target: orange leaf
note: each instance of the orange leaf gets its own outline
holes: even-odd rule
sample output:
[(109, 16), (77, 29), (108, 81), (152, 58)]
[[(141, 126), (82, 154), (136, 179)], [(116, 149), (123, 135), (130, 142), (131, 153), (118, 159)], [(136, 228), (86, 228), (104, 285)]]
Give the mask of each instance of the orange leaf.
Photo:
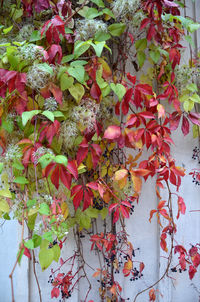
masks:
[(156, 299), (155, 291), (153, 287), (149, 292), (149, 297), (150, 301), (155, 301)]
[(125, 262), (123, 270), (123, 273), (125, 277), (129, 276), (130, 273), (133, 267), (133, 264), (131, 260), (130, 259), (126, 262)]
[(138, 195), (141, 191), (142, 185), (142, 181), (140, 177), (136, 176), (131, 172), (131, 176), (133, 184), (134, 189), (136, 193), (137, 191)]

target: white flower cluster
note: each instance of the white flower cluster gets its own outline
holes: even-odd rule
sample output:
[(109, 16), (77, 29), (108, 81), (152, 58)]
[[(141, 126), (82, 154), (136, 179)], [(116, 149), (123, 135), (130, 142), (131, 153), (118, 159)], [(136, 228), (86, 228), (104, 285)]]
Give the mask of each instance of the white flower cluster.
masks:
[(71, 121), (67, 121), (63, 123), (61, 127), (61, 136), (63, 140), (63, 146), (65, 150), (72, 149), (74, 145), (75, 140), (78, 136), (79, 135), (79, 131), (75, 122)]
[(33, 61), (40, 58), (41, 60), (43, 56), (42, 53), (41, 49), (36, 45), (34, 44), (27, 44), (29, 45), (24, 45), (20, 47), (19, 47), (18, 51), (19, 50), (20, 57), (24, 60)]
[(77, 123), (81, 123), (79, 124), (85, 128), (87, 128), (90, 130), (94, 129), (95, 125), (96, 118), (99, 110), (99, 104), (98, 104), (94, 101), (88, 98), (87, 99), (83, 99), (80, 104), (80, 105), (73, 108), (71, 118)]
[(187, 88), (185, 87), (189, 84), (198, 82), (200, 78), (200, 68), (192, 67), (192, 68), (187, 65), (180, 65), (182, 66), (177, 66), (175, 70), (175, 85), (178, 90), (179, 93), (182, 93), (183, 90)]
[(103, 123), (105, 122), (103, 121), (111, 121), (111, 120), (113, 116), (113, 108), (112, 99), (108, 97), (107, 97), (103, 99), (102, 98), (100, 105), (99, 110), (97, 114), (97, 120)]
[(48, 148), (43, 147), (39, 147), (34, 153), (33, 151), (33, 158), (35, 166), (37, 163), (38, 165), (38, 161), (40, 157), (48, 153), (53, 155), (54, 154), (52, 150)]
[(40, 90), (40, 89), (45, 87), (48, 83), (51, 77), (51, 75), (49, 72), (45, 71), (40, 68), (40, 65), (34, 64), (36, 65), (31, 66), (28, 71), (27, 76), (27, 85), (33, 89), (36, 90)]
[(34, 26), (31, 24), (27, 24), (23, 26), (20, 30), (18, 35), (16, 39), (17, 39), (17, 41), (21, 42), (25, 40), (29, 40), (31, 35), (34, 30)]
[(122, 19), (128, 15), (129, 15), (132, 17), (140, 7), (140, 0), (115, 0), (112, 5), (112, 10), (116, 18), (121, 19)]
[(45, 110), (52, 111), (52, 112), (56, 110), (58, 107), (58, 105), (56, 99), (52, 97), (45, 99), (44, 104), (44, 106)]
[(77, 20), (76, 23), (76, 35), (75, 39), (78, 40), (86, 41), (94, 37), (94, 35), (98, 32), (107, 32), (107, 24), (100, 20), (92, 20), (85, 19), (81, 20)]
[(22, 153), (18, 145), (10, 144), (7, 149), (6, 153), (5, 154), (5, 161), (8, 162), (16, 160), (21, 158), (22, 157)]

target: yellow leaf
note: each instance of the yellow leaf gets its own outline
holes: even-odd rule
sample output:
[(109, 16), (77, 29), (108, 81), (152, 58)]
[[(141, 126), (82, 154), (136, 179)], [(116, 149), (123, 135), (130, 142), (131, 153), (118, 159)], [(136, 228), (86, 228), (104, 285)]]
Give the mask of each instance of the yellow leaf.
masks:
[(63, 202), (61, 206), (62, 214), (65, 220), (67, 218), (69, 214), (69, 210), (68, 206), (66, 202)]
[(120, 189), (123, 189), (125, 186), (127, 182), (128, 172), (126, 169), (122, 169), (120, 170), (116, 172), (115, 171), (115, 175), (114, 179), (118, 184)]
[(107, 167), (106, 166), (102, 166), (101, 169), (101, 176), (102, 178), (106, 176), (107, 174)]
[(86, 160), (86, 165), (89, 171), (93, 168), (92, 157), (91, 159), (91, 154), (89, 153)]
[(3, 212), (8, 213), (10, 209), (7, 201), (3, 199), (1, 199), (0, 202), (0, 210)]

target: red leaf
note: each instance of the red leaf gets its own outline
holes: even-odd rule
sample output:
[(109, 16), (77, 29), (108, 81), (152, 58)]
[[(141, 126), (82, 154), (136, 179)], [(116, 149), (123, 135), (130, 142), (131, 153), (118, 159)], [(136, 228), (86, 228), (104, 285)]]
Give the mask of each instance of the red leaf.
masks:
[(93, 99), (94, 98), (95, 100), (99, 100), (101, 95), (101, 90), (97, 83), (95, 82), (94, 82), (90, 90), (90, 93)]
[(80, 190), (79, 190), (75, 196), (74, 195), (73, 201), (74, 207), (76, 211), (79, 206), (83, 198), (83, 189), (82, 189)]
[(149, 41), (154, 37), (156, 33), (155, 27), (152, 23), (149, 28), (147, 36), (147, 40)]
[(136, 87), (138, 91), (141, 91), (139, 92), (145, 95), (153, 95), (152, 87), (150, 85), (146, 84), (138, 84)]
[(184, 136), (188, 134), (189, 132), (190, 127), (188, 119), (184, 116), (183, 115), (182, 125), (181, 129), (184, 135)]
[(71, 186), (71, 182), (72, 178), (71, 176), (64, 166), (61, 165), (60, 170), (60, 178), (62, 182), (65, 186), (66, 187), (70, 190)]
[(169, 7), (178, 7), (180, 6), (173, 1), (163, 0), (164, 4)]
[(188, 117), (192, 123), (197, 125), (200, 126), (200, 114), (196, 113), (190, 113), (188, 116)]
[[(134, 85), (136, 81), (136, 76), (133, 76), (129, 73), (127, 73), (127, 77), (130, 82)], [(130, 90), (130, 89), (129, 88), (129, 90)]]
[(48, 177), (51, 171), (56, 165), (55, 163), (50, 163), (45, 169), (45, 177)]
[(79, 166), (80, 164), (86, 157), (88, 153), (88, 149), (89, 147), (87, 141), (86, 142), (85, 138), (79, 146), (79, 148), (77, 154), (77, 162)]
[(180, 213), (184, 215), (186, 210), (186, 206), (182, 197), (180, 196), (178, 196), (178, 209), (177, 220), (179, 217)]
[(86, 190), (84, 192), (84, 198), (83, 207), (83, 211), (84, 211), (92, 204), (92, 200), (93, 194), (91, 190), (90, 191)]
[(51, 176), (51, 182), (53, 183), (57, 190), (58, 190), (59, 186), (59, 175), (60, 177), (59, 172), (60, 168), (59, 165), (57, 165), (53, 172)]
[(78, 172), (77, 165), (75, 160), (70, 160), (72, 161), (68, 161), (67, 168), (72, 175), (73, 175), (75, 179), (78, 179)]
[(98, 190), (98, 183), (96, 182), (91, 182), (87, 184), (87, 188), (88, 187), (94, 190)]
[(111, 125), (113, 126), (109, 126), (106, 130), (104, 134), (104, 137), (102, 138), (113, 140), (119, 138), (121, 134), (121, 130), (119, 126)]
[(56, 288), (56, 287), (52, 289), (51, 294), (51, 298), (55, 298), (53, 297), (58, 298), (60, 294), (60, 292), (59, 288)]
[(62, 59), (62, 49), (60, 45), (52, 44), (49, 50), (48, 49), (49, 60), (48, 58), (49, 63), (51, 63), (56, 64), (54, 63), (60, 64)]
[(197, 254), (193, 256), (192, 259), (193, 265), (196, 267), (198, 267), (200, 263), (200, 254), (199, 253), (195, 253)]
[(150, 22), (151, 21), (150, 18), (146, 18), (144, 19), (143, 19), (140, 26), (140, 30), (141, 30), (147, 26)]
[(129, 218), (129, 213), (127, 209), (127, 208), (122, 205), (120, 205), (120, 209), (122, 214), (124, 218)]
[(151, 112), (145, 111), (144, 112), (140, 112), (139, 115), (145, 118), (150, 118), (153, 119), (151, 118), (155, 119), (154, 113), (153, 115)]
[(24, 250), (24, 255), (30, 259), (31, 259), (31, 255), (29, 249), (25, 247)]
[(53, 83), (51, 83), (49, 87), (49, 89), (52, 93), (56, 100), (59, 104), (62, 104), (62, 92), (60, 88)]
[(190, 280), (192, 280), (194, 276), (197, 271), (195, 267), (191, 265), (189, 267), (189, 276)]

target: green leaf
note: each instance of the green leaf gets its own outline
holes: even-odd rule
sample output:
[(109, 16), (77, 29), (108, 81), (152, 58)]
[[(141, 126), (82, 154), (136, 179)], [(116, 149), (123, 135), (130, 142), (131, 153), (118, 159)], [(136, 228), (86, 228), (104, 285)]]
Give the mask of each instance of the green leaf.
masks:
[(193, 138), (197, 138), (199, 136), (200, 132), (200, 127), (197, 125), (193, 125)]
[(0, 163), (0, 175), (2, 172), (4, 164), (2, 163)]
[(95, 8), (88, 8), (88, 9), (85, 15), (85, 18), (89, 19), (93, 19), (97, 17), (98, 16), (102, 15), (104, 13), (100, 12), (97, 12), (99, 11)]
[(38, 41), (42, 39), (41, 36), (41, 35), (40, 31), (34, 30), (32, 33), (30, 38), (29, 41), (32, 42)]
[(41, 267), (43, 271), (49, 267), (54, 259), (54, 252), (52, 248), (49, 249), (43, 248), (41, 250), (40, 248), (39, 256), (39, 260)]
[(23, 176), (18, 176), (12, 181), (15, 183), (21, 184), (22, 185), (27, 184), (30, 182), (27, 180), (28, 179)]
[(194, 101), (192, 102), (200, 103), (200, 99), (199, 95), (195, 93), (195, 95), (194, 93), (191, 97), (190, 95), (190, 100)]
[(98, 218), (99, 210), (95, 209), (96, 208), (89, 207), (85, 212), (87, 215), (88, 216), (91, 218)]
[(9, 217), (8, 213), (4, 213), (3, 216), (4, 219), (7, 220), (11, 220), (10, 215)]
[(47, 111), (42, 112), (42, 115), (46, 116), (47, 118), (53, 122), (54, 122), (54, 115), (51, 111), (45, 110)]
[(191, 111), (194, 107), (194, 102), (187, 100), (189, 101), (186, 101), (183, 103), (183, 107), (186, 112), (187, 112)]
[(95, 45), (93, 42), (92, 45), (93, 47), (97, 56), (100, 57), (102, 53), (104, 47), (106, 43), (104, 42), (106, 41), (101, 41), (103, 42), (95, 42)]
[(83, 213), (82, 215), (81, 213), (80, 222), (80, 227), (87, 229), (89, 229), (91, 226), (91, 218)]
[(24, 170), (25, 169), (23, 164), (19, 161), (15, 161), (12, 165), (12, 167), (18, 170)]
[(37, 213), (30, 215), (28, 215), (28, 227), (32, 232), (34, 230), (36, 218), (37, 218)]
[(76, 60), (72, 62), (71, 61), (70, 66), (75, 66), (80, 65), (84, 66), (84, 65), (88, 64), (88, 62), (84, 60)]
[(84, 53), (89, 49), (91, 44), (84, 41), (85, 42), (81, 41), (76, 41), (74, 47), (74, 57), (75, 59), (82, 55)]
[(79, 103), (82, 98), (83, 97), (85, 93), (85, 89), (84, 89), (83, 85), (82, 85), (78, 83), (76, 83), (76, 84), (69, 88), (69, 91), (72, 96), (73, 96), (77, 103)]
[(140, 68), (143, 66), (146, 59), (146, 56), (144, 52), (142, 51), (138, 51), (137, 56), (137, 58)]
[(121, 84), (118, 83), (118, 84), (111, 83), (110, 86), (113, 91), (114, 91), (117, 96), (118, 96), (120, 102), (122, 100), (126, 92), (126, 88)]
[(43, 238), (47, 240), (52, 243), (53, 243), (53, 232), (51, 231), (47, 232), (46, 231), (43, 235)]
[(115, 16), (111, 10), (107, 8), (106, 8), (102, 10), (103, 13), (115, 19)]
[(127, 26), (123, 23), (115, 23), (111, 25), (108, 28), (109, 31), (112, 36), (116, 36), (118, 37), (125, 31), (126, 27)]
[(2, 199), (0, 199), (0, 211), (8, 213), (10, 210), (9, 206), (6, 200)]
[(155, 64), (158, 63), (158, 62), (160, 58), (160, 53), (157, 49), (156, 51), (150, 51), (149, 54), (151, 58)]
[(12, 120), (3, 120), (2, 122), (2, 126), (1, 124), (2, 128), (4, 128), (8, 133), (12, 133), (14, 128), (14, 124)]
[(24, 243), (25, 247), (27, 247), (29, 249), (34, 249), (34, 243), (32, 239), (28, 240), (28, 241)]
[(65, 165), (66, 167), (68, 163), (68, 160), (66, 156), (62, 155), (57, 155), (54, 160), (55, 160), (56, 163)]
[(46, 63), (40, 63), (42, 64), (37, 64), (38, 69), (40, 69), (40, 70), (48, 73), (52, 75), (53, 75), (53, 68), (49, 65)]
[(69, 67), (68, 69), (68, 73), (78, 81), (78, 82), (83, 83), (84, 83), (85, 71), (84, 67), (82, 65), (78, 65), (78, 66)]
[(136, 50), (141, 51), (145, 50), (147, 47), (147, 39), (145, 38), (143, 39), (137, 40), (135, 43)]
[(191, 83), (187, 85), (186, 88), (188, 90), (192, 92), (194, 92), (198, 91), (197, 85), (193, 83)]
[(92, 0), (90, 1), (94, 3), (99, 7), (104, 8), (105, 6), (104, 2), (101, 0)]
[(61, 64), (63, 64), (69, 62), (74, 59), (74, 54), (69, 54), (71, 55), (64, 56), (62, 59)]
[(46, 153), (48, 154), (45, 154), (39, 158), (38, 162), (40, 163), (43, 169), (51, 162), (52, 162), (52, 160), (56, 157), (52, 154), (50, 153)]
[(34, 200), (28, 200), (27, 203), (27, 207), (30, 208), (36, 205), (37, 202), (36, 199), (32, 199)]
[(12, 24), (11, 26), (5, 29), (3, 29), (3, 33), (6, 34), (10, 32), (12, 30), (13, 26)]
[(65, 118), (64, 114), (60, 111), (55, 111), (53, 112), (54, 116), (55, 117), (59, 118), (60, 117)]
[(194, 42), (191, 36), (189, 35), (185, 35), (184, 37), (187, 42), (194, 48), (195, 46)]
[(69, 76), (65, 73), (64, 72), (61, 76), (60, 81), (61, 90), (64, 91), (70, 88), (70, 86), (71, 88), (74, 82), (74, 78)]
[(100, 42), (105, 41), (111, 38), (110, 34), (109, 34), (105, 32), (100, 31), (96, 33), (94, 37), (94, 40)]
[(36, 248), (40, 246), (42, 242), (42, 240), (41, 236), (40, 236), (36, 234), (34, 234), (32, 238), (34, 244), (34, 248)]
[(54, 255), (53, 260), (57, 262), (59, 261), (60, 255), (61, 253), (60, 248), (58, 244), (57, 244), (52, 247), (52, 248)]
[(100, 214), (102, 218), (103, 221), (107, 216), (108, 214), (108, 209), (106, 208), (102, 208), (104, 209), (100, 210)]
[(20, 18), (21, 18), (21, 17), (23, 14), (23, 9), (16, 9), (16, 7), (13, 7), (11, 11), (12, 19), (15, 21)]
[(47, 217), (50, 213), (49, 205), (46, 203), (44, 202), (40, 204), (40, 207), (38, 211), (41, 215), (46, 215)]
[(41, 112), (41, 110), (33, 110), (31, 111), (26, 111), (22, 113), (22, 123), (24, 127), (30, 119), (31, 120), (33, 117)]
[(200, 24), (198, 23), (193, 23), (188, 26), (188, 30), (191, 34), (192, 33), (199, 29), (200, 28)]

